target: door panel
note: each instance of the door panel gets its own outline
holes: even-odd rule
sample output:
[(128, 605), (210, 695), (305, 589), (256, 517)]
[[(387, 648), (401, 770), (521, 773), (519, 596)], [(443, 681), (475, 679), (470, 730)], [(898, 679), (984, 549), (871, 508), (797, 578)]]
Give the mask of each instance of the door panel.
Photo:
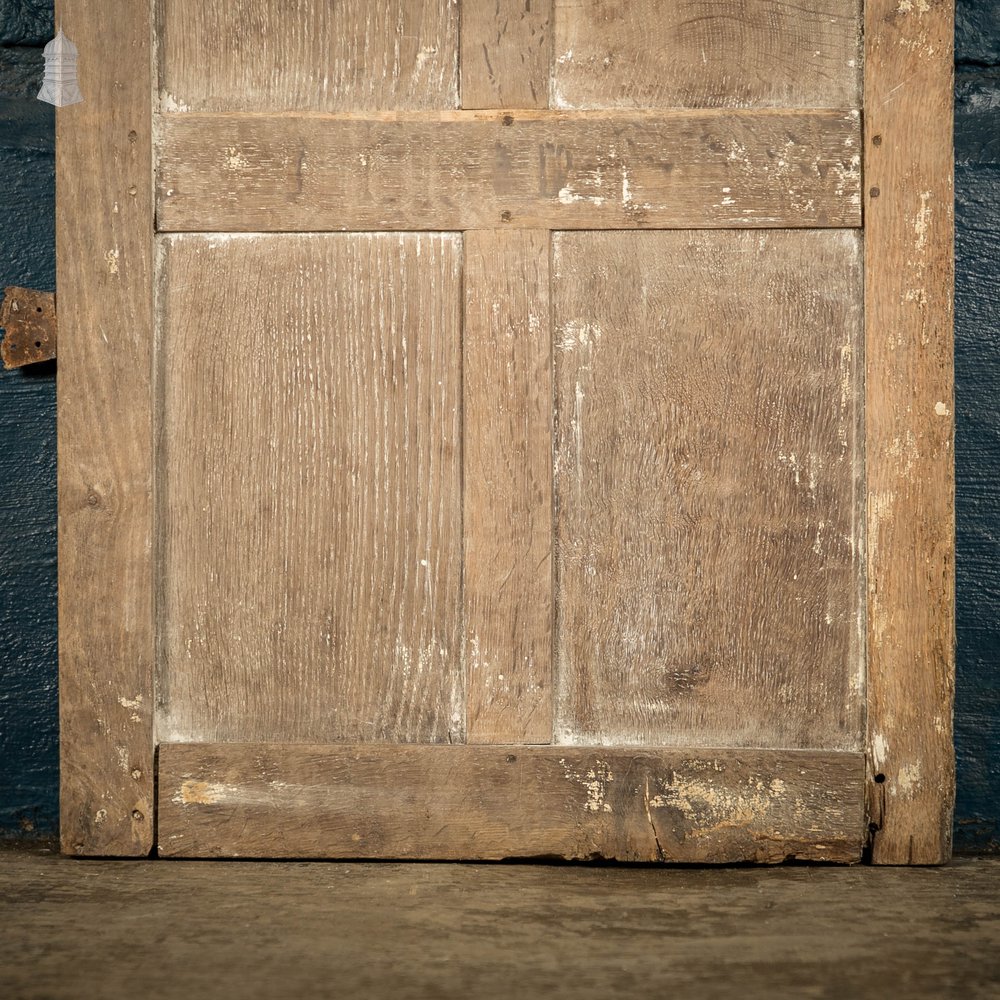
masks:
[(231, 0), (209, 3), (198, 0), (158, 0), (159, 97), (163, 111), (325, 111), (391, 109), (438, 109), (458, 107), (458, 4), (436, 0), (339, 0), (335, 3), (267, 0)]
[(765, 233), (554, 233), (555, 463), (558, 640), (557, 738), (561, 742), (857, 748), (862, 736), (863, 654), (861, 467), (857, 397), (862, 338), (860, 238), (853, 231), (784, 231)]
[(860, 0), (816, 0), (808, 5), (768, 0), (636, 0), (553, 0), (555, 32), (551, 106), (559, 108), (782, 107), (857, 107), (860, 102), (861, 53)]
[(159, 738), (193, 740), (384, 740), (442, 742), (462, 740), (464, 727), (461, 609), (461, 235), (333, 235), (165, 237), (160, 269), (163, 432), (160, 453), (160, 579), (162, 635), (158, 680)]

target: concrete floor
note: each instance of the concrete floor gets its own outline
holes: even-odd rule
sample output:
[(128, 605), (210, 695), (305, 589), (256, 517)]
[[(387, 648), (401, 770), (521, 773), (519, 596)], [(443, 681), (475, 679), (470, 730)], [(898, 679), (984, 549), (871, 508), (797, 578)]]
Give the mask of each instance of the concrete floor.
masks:
[(960, 859), (940, 870), (804, 867), (717, 869), (583, 866), (121, 861), (74, 861), (36, 850), (0, 852), (0, 998), (31, 998), (278, 998), (574, 998), (622, 997), (709, 998), (990, 998), (1000, 997), (1000, 860)]

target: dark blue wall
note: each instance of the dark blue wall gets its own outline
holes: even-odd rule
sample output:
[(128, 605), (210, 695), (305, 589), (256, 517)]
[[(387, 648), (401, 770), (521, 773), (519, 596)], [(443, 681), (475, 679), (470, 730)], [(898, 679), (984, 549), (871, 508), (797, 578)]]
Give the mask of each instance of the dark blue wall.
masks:
[(956, 360), (957, 622), (958, 645), (955, 722), (958, 775), (955, 839), (956, 850), (1000, 849), (1000, 523), (1000, 219), (1000, 0), (960, 0), (956, 18)]
[[(58, 770), (56, 632), (56, 482), (55, 381), (54, 362), (0, 374), (0, 832), (51, 834), (56, 828)], [(52, 35), (51, 1), (0, 0), (0, 287), (13, 284), (49, 290), (55, 287), (54, 234), (54, 109), (35, 100), (43, 61), (39, 46)]]
[[(1000, 281), (1000, 0), (968, 0), (959, 4), (956, 35), (956, 220), (957, 225), (956, 378), (958, 533), (958, 640), (956, 742), (958, 755), (957, 850), (1000, 849), (1000, 469)], [(0, 374), (0, 758), (0, 833), (54, 833), (57, 821), (55, 388), (53, 366)], [(53, 34), (50, 0), (0, 0), (0, 283), (54, 289), (53, 110), (35, 100), (42, 62), (39, 47)]]

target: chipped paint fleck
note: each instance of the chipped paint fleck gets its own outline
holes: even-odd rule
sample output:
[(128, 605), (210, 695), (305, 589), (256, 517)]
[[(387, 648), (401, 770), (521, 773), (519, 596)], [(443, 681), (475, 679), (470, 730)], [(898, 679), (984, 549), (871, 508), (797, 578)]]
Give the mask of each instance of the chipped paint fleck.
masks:
[(162, 92), (160, 99), (160, 107), (162, 112), (170, 113), (185, 112), (189, 112), (191, 109), (189, 105), (181, 101), (171, 94), (167, 92)]
[(611, 803), (607, 802), (608, 784), (614, 780), (614, 775), (609, 764), (605, 761), (596, 759), (593, 766), (582, 773), (575, 771), (569, 764), (565, 758), (560, 758), (559, 762), (563, 768), (566, 778), (579, 784), (586, 790), (586, 799), (583, 807), (586, 812), (600, 812), (609, 813), (613, 811)]
[(876, 770), (881, 771), (888, 757), (889, 747), (886, 738), (880, 732), (873, 735), (871, 747), (873, 763)]
[(191, 779), (186, 779), (177, 794), (173, 797), (172, 801), (185, 806), (192, 805), (210, 805), (218, 803), (232, 789), (226, 785)]
[(775, 802), (784, 798), (788, 790), (784, 781), (776, 778), (768, 782), (759, 778), (750, 778), (743, 788), (722, 787), (711, 782), (678, 774), (673, 771), (669, 781), (662, 781), (660, 791), (648, 801), (648, 808), (676, 808), (692, 826), (691, 835), (704, 836), (726, 827), (747, 827), (759, 824), (773, 808)]
[(895, 780), (890, 786), (890, 794), (894, 796), (901, 795), (908, 798), (918, 791), (920, 786), (921, 768), (919, 760), (912, 763), (904, 764), (899, 767)]
[(589, 349), (596, 347), (602, 337), (603, 331), (599, 324), (588, 322), (584, 320), (571, 320), (559, 327), (557, 347), (568, 352), (578, 347)]
[(560, 189), (558, 196), (560, 203), (564, 205), (568, 205), (579, 202), (586, 202), (595, 206), (599, 207), (603, 204), (605, 200), (602, 196), (594, 195), (585, 195), (575, 192), (571, 186), (567, 185)]
[(926, 246), (932, 211), (930, 204), (932, 193), (928, 191), (920, 192), (920, 207), (913, 221), (913, 226), (916, 237), (915, 249), (919, 253), (923, 252)]
[(229, 171), (237, 171), (247, 167), (247, 162), (245, 158), (237, 147), (228, 147), (224, 150), (226, 166)]

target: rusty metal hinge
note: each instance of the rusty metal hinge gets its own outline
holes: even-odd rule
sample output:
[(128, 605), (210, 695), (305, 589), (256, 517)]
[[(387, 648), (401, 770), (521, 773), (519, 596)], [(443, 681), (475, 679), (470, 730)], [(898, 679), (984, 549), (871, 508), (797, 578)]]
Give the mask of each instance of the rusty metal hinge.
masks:
[(11, 369), (56, 358), (57, 328), (55, 294), (14, 286), (4, 288), (4, 297), (0, 307), (0, 328), (7, 330), (0, 347), (0, 352), (5, 368)]

